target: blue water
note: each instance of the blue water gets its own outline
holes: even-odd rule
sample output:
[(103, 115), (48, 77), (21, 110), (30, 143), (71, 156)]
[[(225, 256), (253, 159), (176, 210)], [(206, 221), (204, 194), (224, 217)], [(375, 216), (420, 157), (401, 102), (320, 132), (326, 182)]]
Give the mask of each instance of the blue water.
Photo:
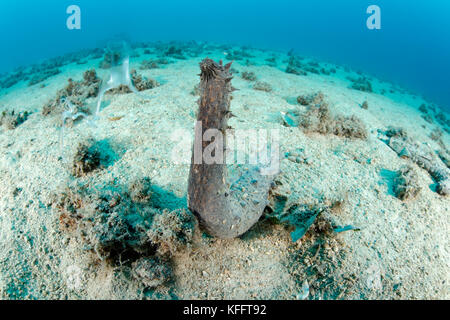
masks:
[[(82, 49), (102, 46), (111, 38), (120, 36), (132, 40), (207, 40), (223, 43), (241, 44), (265, 48), (287, 50), (294, 48), (300, 54), (347, 65), (397, 83), (427, 97), (450, 111), (450, 93), (448, 79), (450, 72), (450, 2), (446, 0), (413, 1), (401, 0), (324, 0), (320, 1), (280, 0), (239, 1), (235, 0), (222, 1), (202, 0), (189, 1), (99, 0), (44, 0), (36, 1), (16, 0), (12, 2), (0, 1), (0, 25), (2, 44), (0, 55), (0, 72), (9, 71), (18, 66), (31, 64), (43, 59)], [(382, 30), (368, 30), (366, 26), (366, 8), (374, 3), (381, 8)], [(66, 8), (74, 3), (81, 8), (81, 30), (68, 30), (66, 26)]]

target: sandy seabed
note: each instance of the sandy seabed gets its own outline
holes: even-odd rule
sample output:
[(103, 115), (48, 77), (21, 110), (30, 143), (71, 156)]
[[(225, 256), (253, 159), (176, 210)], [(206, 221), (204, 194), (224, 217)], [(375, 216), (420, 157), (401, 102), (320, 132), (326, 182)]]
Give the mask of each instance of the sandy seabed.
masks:
[[(61, 214), (54, 205), (55, 199), (74, 183), (128, 185), (140, 177), (149, 177), (152, 183), (177, 199), (174, 207), (185, 207), (189, 164), (177, 164), (172, 161), (172, 153), (179, 140), (174, 132), (180, 129), (193, 133), (198, 98), (193, 91), (199, 80), (199, 62), (206, 57), (227, 60), (230, 51), (242, 49), (217, 46), (206, 48), (195, 57), (188, 56), (184, 59), (169, 58), (172, 63), (148, 71), (140, 68), (142, 61), (160, 57), (162, 53), (150, 46), (135, 48), (130, 60), (131, 68), (146, 77), (155, 79), (162, 85), (144, 92), (148, 99), (134, 93), (106, 95), (99, 118), (94, 127), (86, 118), (78, 121), (64, 131), (64, 157), (60, 158), (60, 115), (43, 116), (42, 107), (71, 79), (79, 82), (87, 69), (95, 68), (99, 77), (106, 78), (109, 70), (98, 67), (103, 58), (88, 57), (83, 64), (69, 63), (60, 67), (60, 73), (32, 86), (23, 81), (0, 91), (0, 111), (30, 112), (28, 119), (13, 129), (3, 126), (0, 130), (0, 298), (6, 299), (355, 299), (449, 299), (449, 233), (449, 198), (436, 192), (433, 179), (428, 172), (407, 158), (401, 157), (385, 143), (383, 133), (391, 126), (404, 129), (410, 139), (444, 153), (449, 142), (448, 127), (439, 123), (432, 112), (429, 118), (419, 107), (431, 103), (390, 83), (368, 76), (374, 92), (354, 90), (350, 78), (361, 78), (361, 74), (341, 66), (319, 61), (320, 68), (335, 69), (335, 73), (298, 75), (285, 72), (289, 58), (286, 53), (245, 48), (248, 56), (233, 63), (235, 74), (232, 84), (239, 90), (233, 93), (231, 108), (234, 116), (228, 124), (236, 129), (279, 129), (281, 140), (281, 173), (276, 179), (275, 199), (285, 199), (286, 205), (316, 205), (336, 203), (304, 237), (293, 243), (291, 235), (292, 227), (267, 216), (241, 238), (222, 240), (206, 236), (197, 225), (189, 245), (170, 254), (171, 277), (156, 287), (148, 286), (135, 277), (127, 264), (112, 264), (99, 258), (61, 227)], [(357, 139), (308, 131), (296, 126), (290, 126), (282, 119), (289, 110), (304, 115), (308, 107), (297, 103), (297, 96), (312, 94), (321, 91), (332, 114), (359, 118), (367, 130), (367, 139)], [(105, 167), (81, 177), (73, 177), (71, 163), (79, 144), (89, 138), (106, 142), (115, 159)], [(418, 194), (403, 201), (392, 191), (396, 173), (404, 166), (413, 167)], [(327, 221), (336, 226), (353, 226), (358, 229), (337, 233), (321, 233), (321, 224)], [(257, 81), (268, 83), (272, 91), (254, 90)], [(256, 82), (241, 78), (244, 71), (255, 73)], [(88, 98), (84, 104), (95, 111), (96, 98)], [(290, 157), (285, 155), (297, 154), (302, 160)], [(366, 100), (368, 109), (360, 107)]]

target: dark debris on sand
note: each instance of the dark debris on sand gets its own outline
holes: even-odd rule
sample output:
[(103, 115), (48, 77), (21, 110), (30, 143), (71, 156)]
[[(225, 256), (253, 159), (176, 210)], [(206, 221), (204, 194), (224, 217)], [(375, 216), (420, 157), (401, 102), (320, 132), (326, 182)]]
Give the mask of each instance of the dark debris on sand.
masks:
[(83, 64), (88, 57), (94, 58), (102, 50), (98, 48), (93, 49), (83, 50), (77, 52), (69, 53), (59, 57), (49, 59), (39, 64), (35, 64), (28, 67), (21, 67), (17, 68), (12, 72), (0, 77), (0, 88), (6, 89), (11, 87), (22, 81), (28, 81), (28, 85), (31, 86), (40, 83), (57, 74), (61, 73), (61, 68), (71, 63)]
[(69, 237), (73, 238), (82, 243), (85, 250), (92, 252), (92, 260), (103, 261), (114, 266), (127, 267), (136, 280), (146, 287), (157, 287), (170, 281), (172, 277), (171, 257), (178, 251), (190, 246), (196, 224), (195, 218), (187, 209), (181, 208), (172, 210), (159, 208), (154, 205), (152, 191), (147, 177), (135, 182), (129, 188), (123, 185), (110, 184), (91, 186), (78, 180), (61, 194), (54, 196), (53, 207), (59, 214), (60, 229)]
[(85, 100), (89, 98), (97, 96), (101, 83), (101, 79), (97, 77), (95, 69), (91, 69), (86, 71), (83, 75), (83, 80), (79, 81), (75, 81), (71, 79), (68, 79), (68, 84), (62, 89), (57, 92), (55, 97), (45, 104), (42, 110), (42, 114), (46, 116), (55, 113), (62, 113), (63, 109), (61, 101), (64, 99), (71, 102), (75, 107), (79, 108), (78, 112), (89, 113), (89, 110), (83, 107)]
[[(436, 192), (444, 196), (450, 194), (450, 170), (437, 153), (432, 150), (428, 145), (414, 141), (410, 138), (404, 130), (400, 128), (388, 127), (385, 132), (380, 132), (388, 139), (384, 140), (391, 149), (397, 153), (400, 158), (409, 159), (420, 167), (427, 171), (436, 183)], [(441, 154), (445, 154), (443, 151)]]
[(76, 177), (80, 177), (84, 176), (93, 171), (99, 168), (101, 163), (101, 152), (98, 146), (92, 139), (87, 142), (79, 144), (73, 160), (72, 170), (72, 174)]
[(338, 299), (351, 291), (358, 280), (356, 274), (341, 274), (340, 269), (341, 262), (345, 260), (349, 250), (339, 235), (344, 231), (356, 231), (360, 229), (352, 226), (340, 227), (335, 221), (344, 204), (343, 200), (333, 201), (322, 199), (319, 203), (311, 204), (292, 203), (288, 194), (279, 193), (277, 189), (271, 192), (270, 204), (266, 213), (266, 218), (273, 223), (282, 225), (290, 231), (292, 240), (296, 249), (291, 254), (291, 258), (286, 266), (302, 287), (306, 287), (307, 292), (298, 293), (300, 299)]
[(15, 112), (14, 110), (10, 111), (5, 111), (1, 112), (0, 119), (0, 126), (2, 126), (8, 130), (12, 130), (14, 129), (26, 121), (30, 115), (30, 113), (26, 111), (24, 112)]
[(353, 89), (369, 93), (371, 93), (373, 92), (373, 88), (371, 83), (369, 79), (363, 76), (362, 76), (358, 78), (354, 78), (350, 77), (348, 78), (351, 82), (352, 83), (350, 87)]
[(294, 55), (290, 55), (287, 62), (287, 66), (285, 72), (288, 73), (302, 76), (306, 76), (309, 74), (314, 74), (318, 75), (320, 74), (324, 75), (329, 76), (336, 73), (336, 69), (334, 68), (327, 69), (319, 64), (317, 61), (308, 61), (306, 62), (304, 58)]
[(396, 197), (403, 201), (413, 199), (418, 195), (421, 189), (418, 182), (418, 176), (415, 170), (412, 166), (404, 166), (397, 172), (397, 176), (394, 179), (394, 193)]
[(301, 104), (307, 106), (307, 111), (301, 116), (300, 125), (305, 131), (310, 133), (331, 134), (348, 138), (362, 139), (366, 139), (368, 135), (367, 130), (363, 122), (355, 116), (332, 115), (328, 104), (324, 99), (323, 93), (319, 92), (312, 95), (301, 96), (296, 100)]
[[(148, 79), (140, 74), (138, 74), (136, 70), (132, 69), (130, 73), (132, 82), (135, 87), (138, 91), (143, 91), (155, 88), (156, 87), (161, 86), (159, 82), (153, 79)], [(121, 85), (117, 87), (107, 91), (108, 94), (125, 94), (132, 93), (131, 89), (127, 86), (125, 85)]]

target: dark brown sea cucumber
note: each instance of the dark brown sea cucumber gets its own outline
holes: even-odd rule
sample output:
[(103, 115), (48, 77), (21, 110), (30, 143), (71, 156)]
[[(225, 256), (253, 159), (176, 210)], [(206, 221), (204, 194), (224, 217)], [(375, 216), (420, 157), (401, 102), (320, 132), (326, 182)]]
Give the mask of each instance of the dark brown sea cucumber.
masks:
[(225, 132), (228, 127), (227, 122), (231, 115), (230, 108), (230, 94), (233, 90), (231, 83), (232, 75), (230, 71), (231, 63), (224, 66), (206, 58), (200, 64), (201, 72), (199, 109), (195, 134), (195, 139), (189, 178), (188, 191), (188, 207), (199, 219), (202, 226), (212, 235), (221, 238), (233, 238), (241, 235), (251, 228), (261, 216), (268, 202), (268, 193), (272, 183), (273, 176), (262, 175), (257, 167), (241, 171), (239, 180), (232, 184), (227, 181), (228, 172), (225, 159), (225, 151), (222, 163), (205, 164), (201, 157), (210, 142), (203, 141), (204, 133), (209, 129), (219, 130), (223, 138), (223, 143), (220, 147), (223, 151), (226, 150), (226, 136)]

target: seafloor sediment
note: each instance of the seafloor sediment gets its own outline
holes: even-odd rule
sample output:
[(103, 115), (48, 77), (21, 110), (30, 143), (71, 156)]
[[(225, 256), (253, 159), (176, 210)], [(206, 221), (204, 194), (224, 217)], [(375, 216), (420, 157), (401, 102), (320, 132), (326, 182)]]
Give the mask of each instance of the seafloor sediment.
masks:
[[(236, 46), (190, 42), (186, 43), (141, 43), (133, 45), (130, 55), (131, 76), (135, 89), (122, 85), (105, 93), (98, 118), (94, 121), (98, 95), (112, 68), (122, 58), (119, 53), (95, 49), (67, 55), (0, 76), (0, 295), (4, 299), (416, 299), (449, 299), (449, 247), (448, 149), (450, 126), (448, 114), (436, 105), (396, 85), (344, 67), (298, 55)], [(223, 240), (208, 236), (187, 208), (187, 187), (192, 140), (199, 96), (199, 62), (206, 57), (227, 62), (232, 61), (233, 87), (231, 110), (234, 116), (227, 123), (234, 129), (278, 129), (280, 133), (281, 170), (269, 195), (270, 203), (259, 222), (247, 233), (237, 239)]]

